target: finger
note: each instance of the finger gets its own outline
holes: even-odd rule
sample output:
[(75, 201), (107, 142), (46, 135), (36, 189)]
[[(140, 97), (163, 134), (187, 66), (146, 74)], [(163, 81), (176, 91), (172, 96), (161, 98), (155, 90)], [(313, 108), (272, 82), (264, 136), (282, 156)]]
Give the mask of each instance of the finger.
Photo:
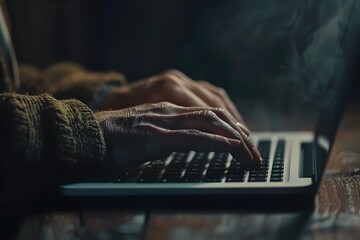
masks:
[(210, 106), (212, 107), (216, 107), (227, 108), (226, 104), (224, 104), (222, 99), (217, 96), (217, 95), (205, 88), (200, 84), (196, 82), (183, 73), (179, 71), (175, 70), (171, 70), (171, 73), (175, 76), (187, 86), (194, 94), (200, 98)]
[(229, 112), (235, 116), (238, 121), (244, 124), (244, 121), (241, 115), (232, 101), (226, 92), (221, 90), (221, 91), (215, 86), (205, 81), (199, 81), (199, 84), (206, 88), (210, 91), (218, 96), (223, 101), (226, 108)]
[[(198, 129), (216, 134), (224, 135), (228, 137), (235, 137), (239, 139), (243, 143), (242, 147), (246, 153), (248, 153), (247, 159), (253, 160), (254, 163), (258, 163), (261, 161), (261, 157), (258, 151), (254, 146), (247, 134), (243, 130), (233, 116), (224, 110), (219, 108), (210, 108), (206, 109), (199, 107), (186, 107), (188, 108), (172, 105), (172, 109), (170, 114), (174, 114), (175, 116), (169, 118), (169, 112), (163, 114), (165, 114), (162, 120), (162, 127), (173, 129), (178, 123), (178, 128), (182, 127), (187, 128)], [(178, 120), (176, 124), (170, 122), (171, 118), (173, 121), (177, 116)], [(159, 120), (159, 116), (158, 115), (153, 123), (158, 124)], [(175, 114), (184, 114), (181, 118), (180, 116)], [(215, 128), (214, 124), (218, 124)], [(218, 125), (221, 123), (223, 125)], [(209, 119), (203, 118), (205, 117)], [(192, 119), (192, 121), (188, 120)]]
[[(234, 129), (236, 130), (237, 137), (244, 143), (243, 147), (247, 153), (248, 151), (249, 153), (248, 159), (254, 160), (254, 163), (260, 163), (262, 160), (261, 155), (252, 142), (249, 136), (249, 131), (243, 131), (244, 127), (240, 127), (243, 126), (237, 122), (232, 115), (231, 115), (226, 111), (222, 109), (218, 108), (210, 108), (207, 110), (214, 112), (221, 120), (225, 122), (229, 125)], [(191, 108), (182, 108), (178, 109), (178, 111), (187, 112), (188, 114), (192, 111), (198, 112), (199, 111), (204, 111), (203, 108), (193, 107)]]
[(256, 164), (260, 164), (263, 160), (260, 153), (253, 143), (249, 135), (246, 135), (242, 132), (239, 133), (242, 135), (242, 138), (250, 151), (253, 157), (253, 159), (252, 163)]
[(160, 86), (163, 90), (162, 94), (158, 96), (158, 101), (168, 101), (174, 103), (178, 105), (189, 107), (190, 106), (196, 106), (209, 107), (210, 105), (202, 98), (195, 93), (186, 85), (184, 81), (174, 74), (165, 73), (158, 75), (151, 78), (150, 82), (155, 84), (153, 85), (158, 87), (157, 83), (166, 86)]
[(184, 88), (183, 91), (185, 96), (178, 97), (174, 98), (173, 102), (182, 106), (188, 107), (197, 106), (205, 107), (209, 107), (208, 103), (206, 102), (198, 96), (188, 89)]
[(252, 156), (255, 163), (260, 163), (262, 160), (260, 153), (254, 145), (249, 135), (249, 131), (248, 130), (248, 134), (244, 131), (240, 124), (227, 112), (222, 109), (216, 109), (216, 108), (212, 110), (218, 115), (216, 116), (218, 116), (226, 122), (228, 122), (233, 128), (237, 130), (239, 134), (240, 134), (243, 141), (251, 153)]
[[(230, 125), (234, 128), (240, 131), (243, 131), (246, 135), (250, 135), (250, 130), (242, 124), (237, 121), (231, 114), (226, 114), (222, 112), (226, 112), (224, 109), (220, 108), (208, 108), (209, 110), (214, 111), (215, 111), (218, 116), (223, 120), (227, 122), (229, 121), (231, 123)], [(182, 108), (177, 110), (177, 111), (181, 111), (182, 113), (196, 111), (201, 111), (205, 109), (201, 107), (192, 107), (190, 108)]]
[(251, 164), (248, 157), (249, 154), (243, 146), (243, 143), (238, 139), (230, 138), (220, 135), (209, 133), (203, 132), (199, 130), (195, 129), (188, 129), (170, 130), (159, 127), (151, 124), (143, 125), (142, 126), (146, 131), (151, 132), (151, 134), (157, 141), (162, 147), (162, 151), (167, 152), (179, 152), (192, 150), (195, 151), (211, 151), (230, 152), (234, 158), (241, 162), (245, 164)]
[(226, 111), (222, 109), (216, 108), (212, 110), (217, 114), (220, 118), (231, 125), (234, 129), (236, 129), (238, 134), (239, 134), (241, 139), (244, 144), (243, 148), (244, 148), (249, 152), (250, 152), (252, 162), (256, 164), (260, 163), (262, 160), (260, 154), (256, 148), (255, 147), (250, 137), (249, 136), (249, 131), (246, 133), (238, 122), (234, 119), (232, 115), (231, 115)]
[[(162, 122), (166, 122), (167, 126), (166, 127), (172, 129), (178, 125), (177, 129), (182, 127), (186, 129), (186, 128), (197, 129), (215, 134), (223, 135), (229, 137), (234, 137), (238, 139), (243, 143), (242, 148), (247, 154), (247, 159), (253, 160), (254, 163), (258, 163), (261, 161), (261, 157), (259, 153), (253, 144), (248, 136), (239, 126), (236, 121), (229, 113), (222, 109), (218, 108), (210, 108), (206, 109), (197, 107), (187, 108), (183, 108), (179, 107), (181, 108), (177, 108), (178, 114), (180, 110), (180, 115), (175, 115), (170, 118), (165, 117)], [(171, 124), (174, 126), (169, 126), (169, 121), (171, 118), (174, 122), (174, 118), (178, 118), (176, 122)]]
[(162, 127), (166, 129), (174, 130), (185, 129), (196, 129), (205, 132), (220, 135), (226, 136), (226, 137), (239, 139), (241, 136), (236, 129), (235, 129), (222, 119), (218, 115), (212, 111), (208, 110), (201, 110), (199, 111), (195, 111), (177, 114), (165, 115), (160, 114), (152, 115), (147, 116), (147, 123)]
[(209, 105), (213, 107), (220, 107), (225, 109), (229, 111), (239, 121), (244, 125), (244, 121), (242, 117), (230, 98), (225, 91), (220, 91), (219, 88), (205, 81), (195, 82), (186, 75), (179, 71), (173, 70), (172, 73), (180, 79), (183, 79), (187, 84), (189, 88), (205, 102)]
[(210, 106), (213, 107), (218, 107), (223, 108), (229, 110), (222, 100), (221, 98), (220, 98), (212, 92), (205, 88), (199, 84), (195, 82), (192, 82), (188, 81), (187, 84), (188, 88), (195, 94)]
[[(231, 122), (231, 126), (236, 129), (239, 129), (245, 132), (246, 135), (250, 135), (250, 130), (242, 124), (237, 121), (231, 114), (226, 114), (226, 111), (221, 109), (222, 108), (206, 108), (209, 110), (214, 111), (218, 114), (221, 119), (227, 122), (229, 121)], [(174, 110), (178, 113), (186, 113), (196, 111), (201, 111), (205, 109), (201, 107), (185, 107), (181, 106), (173, 105), (173, 110)]]
[(246, 135), (250, 135), (251, 132), (250, 131), (248, 128), (239, 122), (236, 122), (236, 125), (242, 129), (246, 134)]

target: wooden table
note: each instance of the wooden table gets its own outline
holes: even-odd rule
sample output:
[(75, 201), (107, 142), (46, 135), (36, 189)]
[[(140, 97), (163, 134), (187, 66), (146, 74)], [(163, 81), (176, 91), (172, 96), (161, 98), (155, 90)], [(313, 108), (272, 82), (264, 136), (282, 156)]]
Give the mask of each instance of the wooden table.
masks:
[(234, 212), (220, 213), (198, 212), (194, 213), (168, 212), (151, 212), (147, 214), (143, 212), (128, 212), (104, 211), (77, 213), (79, 212), (54, 212), (29, 217), (24, 223), (18, 233), (17, 239), (151, 239), (157, 240), (164, 239), (277, 239), (360, 239), (360, 108), (360, 104), (350, 104), (342, 121), (336, 140), (334, 148), (318, 193), (316, 199), (316, 210), (312, 213), (260, 214), (238, 213)]

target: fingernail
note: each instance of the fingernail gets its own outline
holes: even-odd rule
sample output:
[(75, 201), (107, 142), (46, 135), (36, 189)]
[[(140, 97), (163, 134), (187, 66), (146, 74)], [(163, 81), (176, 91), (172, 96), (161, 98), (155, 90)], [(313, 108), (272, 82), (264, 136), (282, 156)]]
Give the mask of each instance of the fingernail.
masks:
[(241, 145), (241, 141), (234, 139), (226, 139), (226, 142), (231, 145), (234, 146), (238, 147), (239, 146)]

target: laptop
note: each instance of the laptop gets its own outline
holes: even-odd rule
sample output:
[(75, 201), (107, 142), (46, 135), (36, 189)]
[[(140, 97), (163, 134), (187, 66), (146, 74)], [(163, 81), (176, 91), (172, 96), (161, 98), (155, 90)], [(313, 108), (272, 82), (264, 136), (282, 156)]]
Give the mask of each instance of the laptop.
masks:
[(358, 53), (358, 40), (360, 17), (360, 4), (356, 1), (350, 1), (344, 11), (341, 32), (337, 38), (337, 51), (333, 64), (332, 73), (329, 77), (324, 96), (325, 102), (322, 106), (314, 131), (274, 132), (253, 132), (251, 136), (254, 143), (258, 148), (264, 160), (261, 165), (251, 168), (247, 168), (233, 158), (228, 152), (174, 152), (167, 157), (135, 168), (114, 170), (111, 182), (92, 182), (68, 184), (61, 187), (61, 192), (64, 199), (78, 201), (82, 204), (94, 204), (106, 202), (127, 208), (162, 208), (200, 209), (205, 208), (216, 209), (293, 210), (313, 209), (315, 196), (319, 186), (334, 139), (344, 106), (348, 90), (356, 68)]

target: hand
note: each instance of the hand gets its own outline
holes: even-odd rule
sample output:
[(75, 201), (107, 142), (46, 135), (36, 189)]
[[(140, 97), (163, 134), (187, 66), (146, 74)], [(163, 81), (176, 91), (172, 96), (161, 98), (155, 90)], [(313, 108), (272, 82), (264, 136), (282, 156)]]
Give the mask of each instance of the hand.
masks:
[(107, 154), (110, 159), (114, 160), (116, 165), (123, 166), (139, 165), (148, 161), (153, 161), (166, 156), (175, 151), (179, 152), (192, 150), (199, 151), (213, 151), (230, 152), (234, 158), (248, 165), (259, 163), (261, 158), (259, 153), (252, 143), (245, 128), (240, 124), (227, 112), (221, 108), (199, 107), (182, 107), (166, 102), (155, 104), (146, 104), (121, 110), (113, 111), (98, 112), (95, 115), (103, 131), (107, 147)]
[(165, 101), (167, 101), (177, 105), (188, 107), (198, 106), (201, 107), (218, 107), (226, 110), (230, 113), (240, 122), (244, 124), (243, 119), (233, 103), (230, 99), (225, 90), (224, 90), (204, 81), (194, 81), (181, 72), (176, 70), (170, 70), (161, 74), (145, 79), (136, 82), (123, 87), (116, 88), (110, 92), (103, 102), (102, 109), (106, 110), (111, 109), (121, 109), (145, 103), (155, 103)]

